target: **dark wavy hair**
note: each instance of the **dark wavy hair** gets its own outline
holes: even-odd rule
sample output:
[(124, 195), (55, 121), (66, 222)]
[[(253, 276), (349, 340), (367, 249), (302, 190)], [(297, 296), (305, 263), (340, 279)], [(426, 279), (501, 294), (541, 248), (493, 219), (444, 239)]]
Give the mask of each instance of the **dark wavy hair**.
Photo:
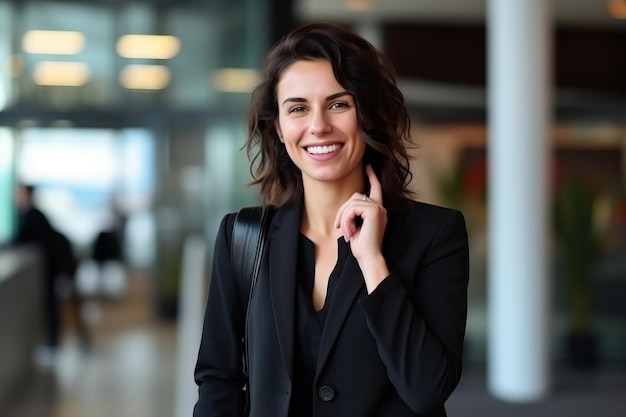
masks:
[(285, 37), (272, 48), (265, 61), (262, 81), (253, 92), (248, 117), (248, 137), (244, 146), (252, 163), (250, 170), (253, 178), (252, 185), (260, 185), (261, 195), (265, 204), (281, 207), (292, 204), (303, 195), (301, 171), (291, 160), (275, 129), (275, 123), (278, 117), (277, 86), (284, 71), (296, 61), (328, 60), (332, 66), (335, 78), (355, 99), (358, 121), (366, 142), (363, 166), (371, 164), (381, 182), (384, 206), (394, 209), (406, 204), (413, 195), (408, 186), (412, 177), (406, 145), (413, 144), (410, 137), (410, 119), (404, 103), (404, 99), (396, 84), (396, 72), (387, 58), (366, 40), (349, 30), (338, 25), (323, 23), (314, 23), (299, 27)]

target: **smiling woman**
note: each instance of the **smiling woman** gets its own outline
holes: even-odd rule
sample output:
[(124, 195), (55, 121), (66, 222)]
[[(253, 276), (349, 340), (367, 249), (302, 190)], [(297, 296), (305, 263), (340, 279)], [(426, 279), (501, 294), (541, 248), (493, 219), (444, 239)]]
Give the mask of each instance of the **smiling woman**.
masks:
[[(308, 26), (294, 32), (269, 53), (264, 70), (264, 79), (253, 94), (249, 118), (249, 138), (247, 146), (249, 156), (258, 163), (254, 171), (255, 183), (260, 185), (266, 203), (278, 205), (292, 203), (302, 196), (302, 180), (298, 166), (291, 162), (286, 148), (278, 140), (280, 125), (285, 120), (285, 99), (298, 112), (309, 109), (303, 106), (314, 97), (303, 97), (304, 93), (318, 95), (317, 100), (325, 99), (329, 107), (323, 116), (348, 113), (356, 115), (356, 127), (367, 144), (364, 156), (364, 164), (372, 164), (383, 184), (384, 201), (391, 206), (403, 205), (412, 195), (408, 188), (410, 174), (407, 148), (413, 145), (409, 135), (410, 120), (404, 105), (404, 98), (396, 85), (395, 70), (386, 57), (365, 40), (342, 28), (336, 27), (332, 37), (322, 34), (313, 26)], [(312, 122), (321, 124), (322, 132), (329, 127), (327, 118), (315, 118)], [(319, 130), (321, 125), (310, 125), (308, 129)], [(323, 96), (322, 88), (329, 96)], [(310, 121), (310, 110), (306, 115)]]
[(279, 42), (267, 57), (262, 80), (252, 95), (247, 148), (255, 184), (260, 185), (264, 204), (273, 208), (259, 273), (246, 308), (241, 301), (231, 259), (232, 235), (235, 213), (225, 216), (218, 231), (202, 338), (195, 375), (200, 394), (194, 410), (194, 417), (226, 415), (260, 417), (352, 416), (356, 417), (445, 416), (444, 404), (460, 379), (467, 306), (468, 244), (464, 218), (460, 212), (411, 200), (408, 153), (410, 121), (391, 66), (385, 57), (363, 38), (341, 27), (328, 24), (310, 24), (297, 29)]
[(290, 158), (302, 174), (302, 179), (311, 189), (307, 196), (315, 199), (314, 190), (316, 181), (344, 183), (350, 188), (364, 189), (362, 160), (365, 148), (365, 141), (357, 120), (356, 106), (352, 97), (335, 79), (331, 65), (328, 60), (298, 61), (285, 70), (277, 88), (277, 100), (280, 104), (276, 126), (276, 131)]

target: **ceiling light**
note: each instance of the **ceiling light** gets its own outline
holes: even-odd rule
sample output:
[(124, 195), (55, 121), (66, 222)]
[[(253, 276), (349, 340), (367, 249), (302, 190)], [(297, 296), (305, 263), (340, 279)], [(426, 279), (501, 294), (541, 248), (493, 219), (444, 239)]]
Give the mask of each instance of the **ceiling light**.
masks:
[(87, 64), (80, 62), (68, 62), (44, 61), (37, 63), (33, 71), (33, 79), (36, 84), (43, 86), (65, 86), (78, 87), (86, 84), (90, 77), (90, 71)]
[(168, 35), (149, 35), (127, 34), (119, 38), (117, 44), (117, 51), (119, 55), (125, 58), (152, 59), (169, 59), (175, 56), (180, 51), (180, 41), (176, 37)]
[(607, 3), (607, 7), (612, 17), (616, 19), (626, 19), (626, 0), (609, 0)]
[(363, 11), (368, 10), (372, 8), (372, 0), (347, 0), (346, 2), (347, 6), (350, 10), (359, 11)]
[(119, 80), (121, 85), (126, 89), (139, 90), (158, 90), (163, 89), (170, 83), (170, 73), (167, 67), (162, 65), (127, 65), (121, 70)]
[(22, 47), (25, 52), (32, 54), (45, 54), (74, 55), (83, 50), (85, 43), (85, 36), (80, 32), (70, 31), (32, 30), (25, 33), (22, 41)]
[(260, 76), (257, 70), (249, 69), (223, 68), (217, 71), (216, 72), (213, 77), (213, 84), (216, 90), (224, 92), (235, 93), (247, 93), (252, 91), (260, 81)]

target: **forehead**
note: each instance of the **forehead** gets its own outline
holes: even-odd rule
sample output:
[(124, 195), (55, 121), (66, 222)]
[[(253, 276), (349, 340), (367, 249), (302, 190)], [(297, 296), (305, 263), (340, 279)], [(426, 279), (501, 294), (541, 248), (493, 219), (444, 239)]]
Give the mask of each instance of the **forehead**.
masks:
[(328, 91), (332, 90), (333, 93), (344, 89), (335, 78), (332, 67), (329, 61), (325, 60), (316, 60), (310, 61), (304, 60), (300, 60), (293, 63), (282, 72), (277, 85), (277, 93), (279, 97), (285, 94), (293, 94), (297, 92), (301, 94), (307, 93), (312, 94), (318, 91)]

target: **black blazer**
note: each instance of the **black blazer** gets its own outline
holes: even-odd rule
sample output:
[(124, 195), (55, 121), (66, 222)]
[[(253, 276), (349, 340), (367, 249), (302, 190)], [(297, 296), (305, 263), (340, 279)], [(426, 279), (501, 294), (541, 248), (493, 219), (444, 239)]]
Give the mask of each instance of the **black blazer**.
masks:
[[(444, 403), (460, 380), (467, 307), (467, 288), (469, 272), (468, 242), (464, 218), (459, 211), (416, 202), (410, 210), (388, 213), (388, 222), (383, 243), (383, 252), (391, 274), (368, 296), (358, 263), (350, 253), (345, 268), (352, 273), (342, 275), (323, 330), (314, 385), (313, 415), (323, 417), (356, 417), (445, 416)], [(258, 281), (253, 291), (248, 320), (250, 417), (288, 417), (291, 390), (294, 343), (294, 305), (296, 290), (296, 262), (302, 206), (278, 209), (270, 226), (266, 256)], [(241, 343), (245, 320), (230, 262), (231, 231), (235, 215), (229, 214), (223, 219), (216, 239), (210, 288), (195, 376), (199, 389), (199, 398), (194, 410), (194, 417), (225, 416), (243, 416), (241, 388), (244, 384)]]

